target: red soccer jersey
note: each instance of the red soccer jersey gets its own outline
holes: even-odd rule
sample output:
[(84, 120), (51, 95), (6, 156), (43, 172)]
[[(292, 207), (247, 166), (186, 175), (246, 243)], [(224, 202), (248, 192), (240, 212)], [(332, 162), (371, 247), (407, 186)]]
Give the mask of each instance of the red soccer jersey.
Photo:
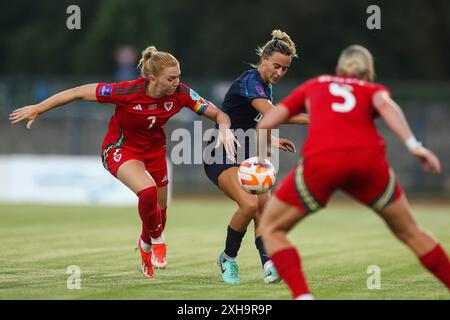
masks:
[(321, 151), (335, 149), (369, 147), (385, 148), (384, 142), (377, 130), (373, 119), (377, 114), (372, 105), (372, 98), (375, 92), (382, 90), (389, 92), (387, 88), (382, 85), (365, 81), (352, 77), (323, 75), (306, 82), (300, 86), (281, 102), (288, 109), (290, 116), (303, 112), (307, 112), (311, 115), (307, 138), (302, 149), (302, 155), (306, 157)]
[(106, 136), (103, 142), (103, 150), (110, 145), (115, 144), (123, 148), (139, 154), (147, 158), (155, 158), (166, 152), (166, 137), (162, 126), (174, 115), (184, 107), (188, 108), (199, 114), (203, 114), (207, 108), (208, 102), (200, 97), (196, 92), (184, 84), (180, 84), (177, 90), (174, 94), (158, 99), (152, 98), (145, 93), (146, 82), (144, 78), (139, 78), (135, 80), (116, 83), (99, 83), (96, 89), (96, 93), (97, 101), (101, 103), (112, 103), (116, 105), (115, 113), (111, 118)]

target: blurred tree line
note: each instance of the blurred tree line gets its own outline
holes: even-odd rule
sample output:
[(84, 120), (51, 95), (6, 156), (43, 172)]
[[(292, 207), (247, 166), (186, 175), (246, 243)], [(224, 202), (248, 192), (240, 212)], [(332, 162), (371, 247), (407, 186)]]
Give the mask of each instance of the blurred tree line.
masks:
[[(300, 59), (294, 62), (288, 75), (293, 78), (313, 76), (318, 73), (333, 71), (339, 52), (347, 45), (357, 43), (367, 46), (375, 55), (377, 73), (383, 78), (433, 79), (442, 80), (450, 78), (450, 0), (375, 1), (357, 0), (329, 1), (286, 0), (272, 1), (266, 0), (252, 1), (232, 0), (224, 1), (202, 0), (195, 1), (177, 0), (63, 0), (59, 1), (43, 0), (21, 0), (13, 3), (2, 1), (0, 5), (0, 74), (77, 75), (99, 75), (112, 74), (115, 68), (114, 51), (118, 46), (125, 44), (133, 45), (140, 51), (152, 44), (160, 50), (172, 52), (181, 61), (183, 74), (190, 77), (236, 77), (250, 63), (256, 62), (255, 48), (270, 39), (271, 29), (278, 28), (287, 32), (297, 44)], [(381, 7), (381, 30), (369, 30), (366, 26), (367, 15), (366, 10), (371, 3)], [(66, 8), (73, 3), (81, 8), (81, 30), (68, 30)]]

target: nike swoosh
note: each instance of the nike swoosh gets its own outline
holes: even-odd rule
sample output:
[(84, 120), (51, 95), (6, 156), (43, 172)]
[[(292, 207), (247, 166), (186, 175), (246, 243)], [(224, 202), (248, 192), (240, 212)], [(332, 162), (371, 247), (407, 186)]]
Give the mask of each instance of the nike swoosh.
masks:
[(222, 265), (223, 261), (221, 261), (220, 265), (219, 263), (222, 273), (223, 273), (227, 270), (223, 268)]

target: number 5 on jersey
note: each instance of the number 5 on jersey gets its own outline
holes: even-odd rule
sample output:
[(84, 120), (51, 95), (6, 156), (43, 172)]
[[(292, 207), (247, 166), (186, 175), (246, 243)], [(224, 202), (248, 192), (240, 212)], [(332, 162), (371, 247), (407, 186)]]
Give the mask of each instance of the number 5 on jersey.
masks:
[(353, 87), (346, 85), (342, 85), (335, 83), (330, 83), (329, 87), (329, 91), (333, 96), (343, 98), (345, 102), (341, 103), (332, 103), (331, 107), (333, 111), (342, 113), (346, 112), (350, 112), (356, 105), (356, 101), (355, 97), (351, 91)]

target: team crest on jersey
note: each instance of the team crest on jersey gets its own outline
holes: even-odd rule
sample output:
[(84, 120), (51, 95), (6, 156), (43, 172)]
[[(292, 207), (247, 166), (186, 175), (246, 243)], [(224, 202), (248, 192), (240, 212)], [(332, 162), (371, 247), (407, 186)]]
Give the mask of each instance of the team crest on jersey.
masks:
[(170, 111), (171, 110), (173, 106), (173, 102), (164, 102), (164, 108), (168, 111)]
[(120, 152), (120, 149), (118, 149), (114, 152), (113, 157), (113, 158), (115, 162), (119, 162), (121, 160), (122, 156), (122, 154), (118, 152)]
[(258, 84), (255, 88), (256, 92), (260, 95), (262, 96), (266, 96), (266, 93), (264, 89), (261, 85)]
[(112, 96), (113, 86), (114, 85), (102, 85), (99, 90), (99, 96)]
[(157, 104), (149, 104), (147, 109), (150, 110), (155, 110), (157, 108)]

